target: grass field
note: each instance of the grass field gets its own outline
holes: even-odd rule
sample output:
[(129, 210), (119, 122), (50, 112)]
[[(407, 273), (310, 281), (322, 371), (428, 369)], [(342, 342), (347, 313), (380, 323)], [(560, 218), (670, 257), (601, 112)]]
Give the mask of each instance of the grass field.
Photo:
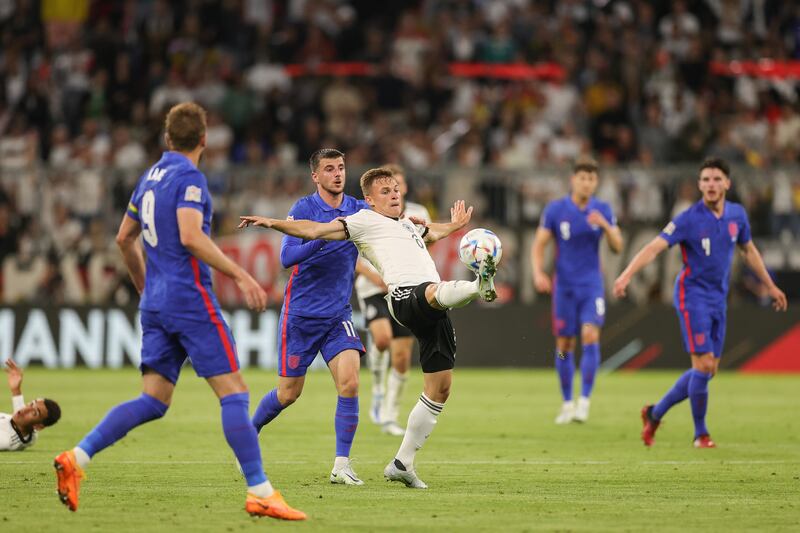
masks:
[[(639, 440), (639, 407), (658, 398), (671, 384), (678, 373), (610, 374), (599, 379), (589, 424), (562, 427), (552, 424), (559, 404), (555, 377), (550, 372), (517, 370), (457, 370), (452, 395), (430, 440), (418, 455), (417, 470), (431, 488), (424, 492), (383, 481), (381, 470), (399, 446), (399, 438), (382, 435), (367, 419), (368, 387), (364, 387), (361, 422), (353, 449), (356, 470), (366, 483), (362, 488), (331, 485), (328, 481), (334, 446), (333, 421), (335, 390), (327, 373), (310, 374), (303, 397), (261, 433), (262, 451), (269, 476), (291, 503), (309, 513), (310, 520), (299, 525), (249, 517), (243, 511), (244, 487), (221, 431), (218, 404), (208, 386), (186, 369), (166, 418), (134, 430), (126, 439), (95, 457), (83, 486), (79, 512), (70, 514), (56, 499), (52, 457), (73, 445), (115, 404), (139, 394), (136, 371), (47, 371), (30, 368), (25, 375), (27, 398), (45, 394), (59, 401), (65, 414), (59, 424), (43, 432), (37, 445), (22, 453), (0, 453), (0, 531), (139, 531), (253, 531), (267, 527), (338, 531), (406, 530), (495, 531), (665, 531), (800, 530), (800, 376), (756, 377), (722, 373), (711, 384), (709, 427), (720, 448), (711, 451), (691, 448), (692, 426), (687, 402), (670, 411), (653, 449), (646, 449)], [(245, 375), (257, 399), (276, 382), (273, 372), (249, 370)], [(421, 389), (421, 374), (414, 368), (402, 412), (404, 418)], [(7, 399), (0, 410), (11, 408)]]

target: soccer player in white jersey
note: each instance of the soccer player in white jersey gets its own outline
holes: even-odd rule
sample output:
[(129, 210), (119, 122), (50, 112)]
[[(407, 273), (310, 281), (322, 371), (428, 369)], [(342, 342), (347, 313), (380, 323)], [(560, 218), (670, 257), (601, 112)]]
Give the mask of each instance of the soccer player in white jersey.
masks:
[[(403, 436), (405, 432), (398, 422), (399, 406), (409, 371), (414, 340), (413, 333), (391, 317), (386, 296), (388, 289), (377, 271), (368, 261), (360, 258), (356, 269), (359, 275), (356, 280), (355, 287), (361, 310), (372, 339), (370, 347), (367, 352), (368, 364), (373, 377), (370, 416), (372, 422), (381, 425), (382, 432), (397, 436)], [(390, 170), (398, 183), (401, 197), (401, 219), (413, 217), (424, 220), (428, 223), (432, 222), (429, 211), (421, 204), (405, 201), (408, 189), (403, 169), (398, 165), (386, 165), (382, 168)], [(391, 371), (387, 374), (391, 356)]]
[(306, 239), (349, 240), (356, 244), (361, 254), (377, 268), (389, 289), (389, 307), (394, 318), (413, 332), (420, 344), (420, 361), (424, 376), (424, 390), (409, 416), (405, 435), (397, 453), (384, 470), (384, 476), (391, 481), (401, 481), (408, 487), (423, 489), (428, 487), (416, 474), (414, 464), (416, 454), (431, 433), (450, 393), (456, 349), (455, 333), (447, 310), (465, 306), (479, 297), (487, 302), (495, 300), (494, 278), (496, 267), (493, 257), (489, 256), (481, 263), (477, 280), (442, 282), (425, 244), (438, 240), (465, 226), (471, 218), (472, 208), (466, 209), (463, 201), (457, 201), (451, 209), (451, 223), (427, 223), (417, 218), (401, 219), (402, 205), (399, 184), (389, 169), (380, 168), (367, 171), (361, 178), (362, 191), (370, 208), (328, 223), (321, 223), (304, 220), (279, 220), (255, 216), (242, 216), (239, 228), (251, 225), (261, 226)]
[(0, 413), (0, 451), (20, 451), (32, 446), (36, 441), (40, 430), (54, 424), (59, 420), (61, 413), (60, 408), (54, 400), (38, 398), (26, 405), (22, 393), (23, 371), (9, 358), (5, 363), (8, 383), (12, 396), (13, 414)]

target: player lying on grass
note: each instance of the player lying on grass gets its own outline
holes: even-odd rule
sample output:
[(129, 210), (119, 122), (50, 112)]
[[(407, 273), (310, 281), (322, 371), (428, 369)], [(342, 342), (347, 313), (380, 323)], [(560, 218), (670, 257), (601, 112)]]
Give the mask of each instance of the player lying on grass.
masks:
[(36, 442), (39, 431), (54, 424), (59, 420), (61, 413), (59, 405), (54, 400), (38, 398), (26, 405), (22, 393), (23, 372), (12, 359), (7, 359), (5, 363), (8, 384), (12, 397), (12, 408), (13, 414), (0, 413), (0, 451), (20, 451), (31, 446)]
[(700, 168), (699, 183), (702, 199), (680, 214), (665, 227), (663, 231), (639, 252), (615, 281), (614, 294), (618, 297), (623, 297), (633, 275), (649, 264), (662, 252), (675, 244), (680, 244), (684, 265), (675, 282), (674, 302), (685, 348), (691, 356), (691, 369), (685, 372), (657, 404), (643, 407), (641, 413), (643, 424), (641, 438), (646, 446), (651, 446), (662, 418), (672, 406), (689, 398), (695, 428), (693, 445), (698, 448), (712, 448), (716, 446), (706, 426), (706, 416), (709, 394), (709, 382), (717, 371), (725, 339), (726, 309), (731, 264), (734, 250), (738, 247), (744, 260), (767, 288), (777, 311), (787, 310), (787, 297), (775, 284), (766, 269), (762, 258), (751, 238), (750, 225), (743, 205), (725, 200), (731, 185), (729, 165), (721, 159), (712, 158), (704, 161)]
[(389, 169), (379, 168), (367, 171), (360, 179), (362, 192), (370, 208), (344, 218), (325, 223), (302, 220), (279, 220), (255, 216), (242, 216), (240, 227), (254, 225), (272, 229), (306, 239), (349, 240), (356, 244), (360, 252), (381, 274), (390, 291), (387, 297), (392, 315), (397, 321), (410, 329), (419, 341), (421, 366), (424, 374), (424, 391), (409, 416), (403, 441), (397, 454), (384, 470), (384, 476), (391, 481), (400, 481), (412, 488), (428, 488), (417, 476), (414, 467), (415, 454), (431, 433), (450, 393), (456, 350), (455, 334), (447, 309), (462, 307), (479, 298), (492, 302), (496, 297), (494, 286), (495, 264), (491, 255), (482, 263), (477, 280), (442, 282), (425, 244), (438, 240), (465, 226), (470, 220), (472, 208), (466, 209), (463, 201), (457, 201), (451, 209), (451, 223), (426, 223), (419, 219), (401, 219), (402, 205), (399, 185)]

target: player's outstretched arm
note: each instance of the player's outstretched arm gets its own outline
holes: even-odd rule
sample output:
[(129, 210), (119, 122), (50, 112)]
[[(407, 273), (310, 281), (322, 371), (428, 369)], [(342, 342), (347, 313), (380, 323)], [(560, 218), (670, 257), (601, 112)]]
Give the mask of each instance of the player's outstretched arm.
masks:
[(23, 378), (23, 371), (16, 364), (13, 360), (9, 358), (5, 362), (5, 371), (7, 375), (8, 386), (11, 392), (12, 396), (18, 396), (22, 395), (21, 389)]
[(762, 256), (752, 240), (739, 247), (741, 254), (746, 263), (759, 279), (768, 289), (770, 297), (773, 299), (773, 306), (776, 311), (786, 311), (788, 306), (788, 302), (785, 294), (776, 285), (769, 274), (763, 261)]
[(330, 222), (324, 223), (307, 220), (282, 220), (249, 215), (240, 217), (239, 229), (251, 226), (257, 226), (274, 229), (285, 234), (309, 240), (321, 239), (326, 240), (346, 240), (345, 226), (340, 219), (334, 220)]
[(662, 252), (668, 248), (668, 243), (662, 236), (657, 236), (649, 243), (642, 248), (631, 261), (630, 263), (615, 281), (613, 291), (614, 295), (618, 298), (625, 296), (626, 290), (633, 276), (639, 271), (649, 264)]
[(539, 226), (536, 231), (533, 244), (531, 248), (531, 261), (534, 285), (536, 290), (542, 293), (550, 293), (552, 289), (551, 280), (549, 276), (544, 270), (544, 255), (546, 246), (552, 241), (553, 236), (551, 231), (543, 226)]
[(141, 224), (126, 214), (124, 215), (116, 238), (116, 242), (122, 254), (124, 262), (135, 287), (139, 294), (143, 293), (145, 282), (145, 262), (142, 248), (138, 238), (141, 232)]
[(417, 217), (409, 217), (410, 221), (417, 225), (425, 226), (428, 230), (424, 238), (427, 243), (435, 242), (466, 226), (469, 222), (473, 211), (473, 207), (466, 208), (464, 200), (457, 200), (451, 208), (451, 221), (448, 223), (433, 223)]
[(225, 255), (213, 241), (202, 229), (203, 215), (201, 211), (190, 207), (182, 207), (177, 209), (177, 215), (181, 244), (195, 257), (234, 280), (244, 295), (249, 308), (256, 311), (262, 311), (266, 308), (267, 296), (265, 292), (251, 275)]

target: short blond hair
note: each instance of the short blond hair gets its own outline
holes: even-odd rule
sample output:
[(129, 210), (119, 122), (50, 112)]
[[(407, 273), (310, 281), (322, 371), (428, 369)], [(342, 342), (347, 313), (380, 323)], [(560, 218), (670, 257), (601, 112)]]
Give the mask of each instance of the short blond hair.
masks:
[(370, 169), (363, 174), (360, 179), (360, 184), (362, 192), (365, 197), (370, 193), (372, 185), (377, 181), (384, 179), (393, 179), (393, 172), (387, 167), (380, 167), (378, 168)]
[(171, 108), (168, 113), (165, 120), (165, 130), (172, 148), (177, 151), (184, 152), (191, 152), (200, 144), (201, 138), (206, 134), (206, 112), (202, 107), (195, 103), (191, 102), (186, 102), (175, 105)]
[(397, 175), (397, 174), (405, 176), (405, 172), (403, 168), (403, 167), (398, 164), (392, 164), (387, 164), (380, 168), (383, 168), (389, 170), (393, 175)]

